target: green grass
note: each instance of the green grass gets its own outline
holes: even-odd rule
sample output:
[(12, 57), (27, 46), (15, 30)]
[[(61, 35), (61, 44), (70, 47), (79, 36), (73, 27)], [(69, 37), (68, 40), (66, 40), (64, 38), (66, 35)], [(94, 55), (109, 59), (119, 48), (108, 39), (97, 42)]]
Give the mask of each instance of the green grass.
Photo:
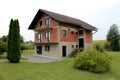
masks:
[(74, 59), (64, 60), (59, 62), (43, 63), (33, 63), (23, 62), (15, 64), (13, 64), (6, 62), (0, 62), (0, 80), (120, 80), (120, 52), (108, 52), (112, 59), (112, 64), (111, 62), (112, 66), (111, 71), (104, 74), (97, 74), (86, 71), (74, 69), (73, 66)]
[(24, 51), (20, 53), (23, 55), (27, 55), (32, 54), (34, 53), (34, 49), (32, 50), (22, 50)]
[(95, 40), (94, 39), (93, 44), (101, 44), (102, 43), (103, 44), (108, 41), (104, 40)]
[[(22, 56), (25, 55), (33, 54), (34, 52), (34, 50), (25, 50), (22, 52), (21, 53)], [(0, 60), (7, 60), (6, 55), (8, 53), (4, 52), (3, 55), (0, 55)], [(29, 60), (27, 59), (22, 57), (21, 59), (24, 60)]]
[(94, 41), (93, 42), (93, 46), (95, 46), (97, 44), (101, 46), (102, 47), (104, 47), (106, 42), (108, 41), (104, 40), (96, 40)]

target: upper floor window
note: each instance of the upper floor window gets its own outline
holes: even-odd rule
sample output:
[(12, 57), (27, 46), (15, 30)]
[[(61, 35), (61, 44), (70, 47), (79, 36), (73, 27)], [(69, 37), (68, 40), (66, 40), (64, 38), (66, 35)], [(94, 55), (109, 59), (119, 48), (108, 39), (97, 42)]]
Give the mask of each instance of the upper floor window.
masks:
[(45, 21), (46, 26), (50, 27), (50, 18), (46, 18)]
[(41, 27), (42, 25), (42, 21), (41, 19), (39, 23), (40, 25)]
[(41, 42), (42, 38), (42, 33), (38, 33), (37, 36), (37, 37)]
[(50, 32), (48, 31), (49, 32), (45, 32), (45, 38), (49, 40), (50, 40)]
[(74, 31), (71, 31), (71, 34), (74, 34)]
[(76, 35), (78, 35), (78, 32), (76, 32)]
[(79, 35), (83, 34), (85, 32), (83, 30), (79, 30)]
[(62, 35), (65, 36), (66, 36), (66, 30), (62, 30)]

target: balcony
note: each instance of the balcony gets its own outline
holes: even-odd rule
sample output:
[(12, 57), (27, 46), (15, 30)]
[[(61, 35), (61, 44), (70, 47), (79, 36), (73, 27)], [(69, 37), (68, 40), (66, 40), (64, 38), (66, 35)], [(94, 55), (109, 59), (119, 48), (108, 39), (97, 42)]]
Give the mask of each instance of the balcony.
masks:
[(41, 28), (37, 30), (34, 31), (41, 32), (50, 31), (54, 28), (50, 27), (45, 27), (47, 28)]

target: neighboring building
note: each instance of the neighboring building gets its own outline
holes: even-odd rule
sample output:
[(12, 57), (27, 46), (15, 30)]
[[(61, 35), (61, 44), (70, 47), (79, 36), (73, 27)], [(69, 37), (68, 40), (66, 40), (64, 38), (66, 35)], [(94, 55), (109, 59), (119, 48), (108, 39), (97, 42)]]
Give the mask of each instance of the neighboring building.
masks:
[(33, 20), (28, 29), (34, 30), (34, 35), (35, 53), (40, 54), (44, 56), (55, 57), (65, 57), (69, 55), (74, 49), (78, 48), (85, 49), (92, 48), (92, 31), (97, 31), (97, 28), (94, 27), (89, 24), (77, 19), (73, 18), (63, 15), (48, 11), (41, 9), (40, 8)]

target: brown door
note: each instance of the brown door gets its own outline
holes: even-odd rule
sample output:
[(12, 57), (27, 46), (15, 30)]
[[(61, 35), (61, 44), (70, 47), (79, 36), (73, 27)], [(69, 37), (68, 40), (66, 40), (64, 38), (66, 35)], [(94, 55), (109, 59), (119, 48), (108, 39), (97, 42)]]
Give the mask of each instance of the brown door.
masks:
[(79, 48), (84, 48), (84, 39), (82, 38), (80, 39), (79, 40)]
[(66, 57), (66, 46), (62, 46), (62, 56), (65, 57)]

